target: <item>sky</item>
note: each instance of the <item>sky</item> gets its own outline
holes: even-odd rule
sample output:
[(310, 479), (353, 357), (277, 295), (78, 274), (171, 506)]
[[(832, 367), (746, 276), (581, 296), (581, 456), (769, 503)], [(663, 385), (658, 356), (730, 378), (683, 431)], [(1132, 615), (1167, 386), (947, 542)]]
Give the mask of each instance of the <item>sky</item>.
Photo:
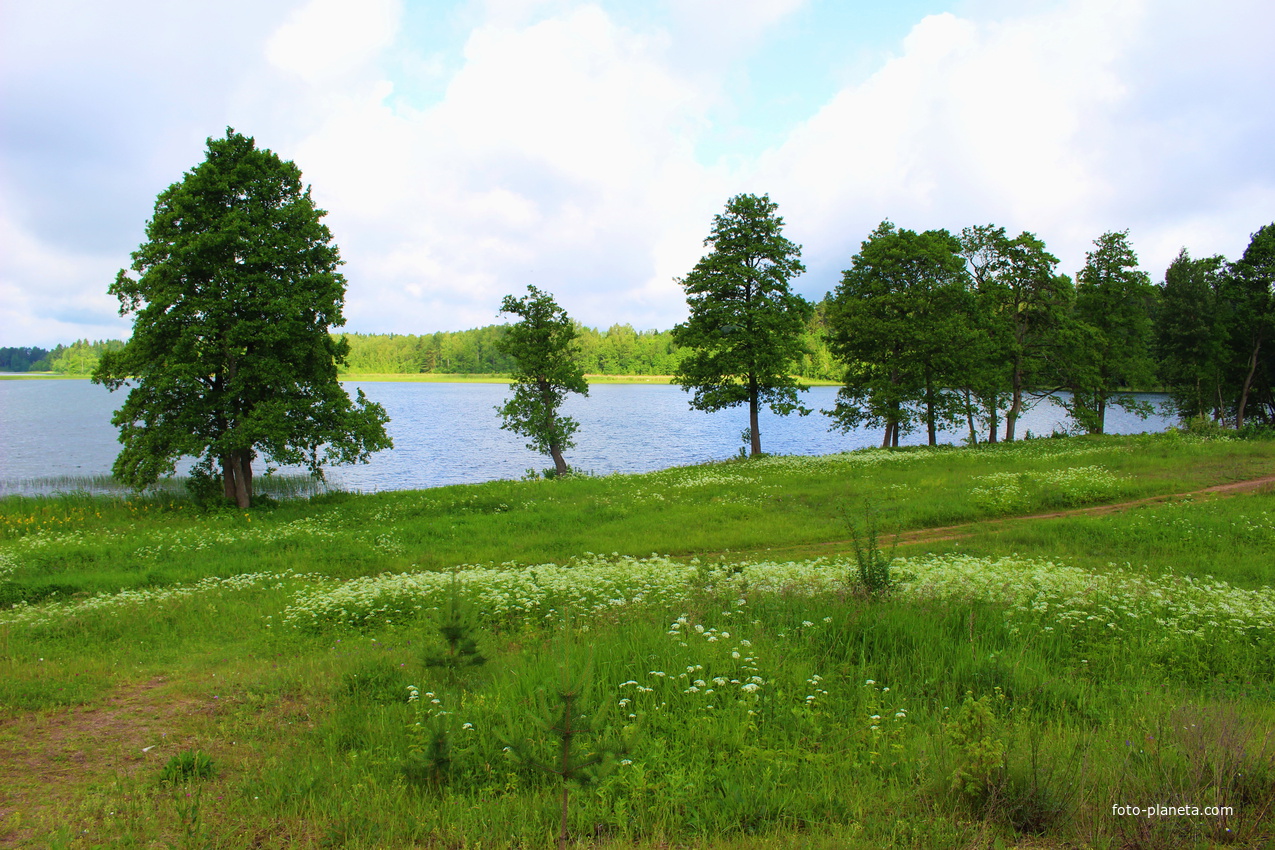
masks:
[(679, 281), (703, 255), (712, 220), (736, 193), (769, 194), (808, 269), (792, 286), (814, 301), (834, 289), (863, 240), (883, 219), (912, 230), (993, 224), (1038, 235), (1073, 275), (1100, 234), (1125, 229), (1144, 269), (1157, 283), (1179, 251), (1237, 259), (1256, 229), (1275, 220), (1275, 5), (1268, 0), (976, 0), (298, 0), (4, 0), (0, 5), (0, 346), (51, 346), (79, 339), (128, 338), (132, 322), (106, 290), (141, 242), (158, 193), (203, 160), (207, 141), (232, 127), (299, 166), (345, 259), (347, 331), (420, 334), (498, 324), (500, 299), (535, 284), (586, 326), (668, 329), (688, 314)]

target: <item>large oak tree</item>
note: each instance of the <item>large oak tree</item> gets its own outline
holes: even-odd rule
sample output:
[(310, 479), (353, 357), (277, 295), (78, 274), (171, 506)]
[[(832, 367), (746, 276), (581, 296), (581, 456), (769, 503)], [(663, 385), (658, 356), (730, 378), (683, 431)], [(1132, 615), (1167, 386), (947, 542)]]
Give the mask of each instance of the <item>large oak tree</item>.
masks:
[(141, 489), (172, 473), (179, 458), (197, 458), (195, 481), (220, 476), (223, 495), (246, 508), (252, 499), (253, 460), (262, 453), (272, 465), (302, 465), (319, 478), (324, 464), (366, 462), (371, 453), (391, 446), (385, 411), (359, 392), (354, 402), (337, 381), (337, 368), (349, 350), (344, 339), (333, 339), (328, 329), (343, 325), (344, 281), (338, 249), (296, 166), (229, 128), (224, 139), (209, 139), (205, 160), (160, 194), (146, 229), (147, 241), (132, 254), (134, 278), (122, 269), (109, 291), (120, 299), (121, 315), (135, 314), (132, 337), (121, 350), (105, 353), (92, 379), (112, 389), (132, 387), (113, 419), (124, 447), (113, 465), (116, 477)]

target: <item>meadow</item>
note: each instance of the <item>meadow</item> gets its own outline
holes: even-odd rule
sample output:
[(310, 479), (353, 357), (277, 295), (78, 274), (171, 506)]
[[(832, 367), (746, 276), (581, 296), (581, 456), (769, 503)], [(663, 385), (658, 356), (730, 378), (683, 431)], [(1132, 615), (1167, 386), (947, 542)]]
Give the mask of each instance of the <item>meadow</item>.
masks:
[[(1208, 438), (1176, 432), (1128, 437), (1042, 439), (974, 448), (871, 450), (819, 457), (766, 457), (635, 475), (499, 482), (413, 491), (268, 499), (250, 511), (201, 511), (174, 491), (127, 498), (76, 493), (0, 499), (0, 846), (48, 847), (581, 847), (622, 848), (1267, 847), (1275, 835), (1275, 482), (1224, 497), (1199, 490), (1275, 475), (1275, 441)], [(1077, 510), (1134, 501), (1111, 513)]]

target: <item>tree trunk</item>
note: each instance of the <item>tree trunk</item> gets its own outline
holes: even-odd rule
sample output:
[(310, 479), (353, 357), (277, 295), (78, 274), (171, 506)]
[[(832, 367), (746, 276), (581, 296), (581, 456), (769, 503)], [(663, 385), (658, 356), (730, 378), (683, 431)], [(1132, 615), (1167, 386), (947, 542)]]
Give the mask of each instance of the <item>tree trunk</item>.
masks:
[(978, 439), (974, 419), (973, 410), (972, 395), (969, 389), (964, 390), (965, 406), (970, 445), (974, 446), (978, 444)]
[(245, 450), (242, 454), (242, 479), (244, 483), (245, 501), (240, 507), (246, 508), (249, 507), (253, 494), (253, 485), (252, 454), (251, 450)]
[(1236, 415), (1236, 430), (1242, 429), (1244, 425), (1244, 418), (1246, 406), (1257, 364), (1261, 341), (1260, 336), (1256, 341), (1252, 350), (1249, 363), (1249, 369), (1243, 384)]
[(235, 480), (235, 501), (238, 508), (243, 509), (249, 508), (251, 503), (251, 463), (248, 453), (244, 451), (232, 452), (232, 469)]
[(550, 443), (550, 453), (555, 466), (556, 475), (561, 476), (568, 474), (569, 468), (565, 460), (557, 443)]
[(749, 406), (750, 436), (751, 442), (749, 455), (754, 456), (761, 454), (761, 445), (759, 427), (758, 397), (759, 393), (756, 376), (749, 374)]
[(222, 467), (223, 491), (225, 498), (230, 501), (235, 500), (236, 496), (235, 476), (232, 466), (231, 456), (227, 454), (222, 456), (221, 461)]
[(926, 384), (926, 414), (928, 446), (937, 446), (936, 432), (934, 392), (931, 381), (927, 375)]
[(251, 454), (247, 451), (233, 451), (222, 456), (223, 491), (227, 499), (234, 501), (239, 508), (246, 509), (250, 507), (252, 492), (251, 475)]
[(1022, 409), (1022, 393), (1023, 377), (1021, 364), (1016, 362), (1012, 375), (1011, 404), (1006, 417), (1006, 442), (1014, 442), (1016, 434), (1016, 424)]

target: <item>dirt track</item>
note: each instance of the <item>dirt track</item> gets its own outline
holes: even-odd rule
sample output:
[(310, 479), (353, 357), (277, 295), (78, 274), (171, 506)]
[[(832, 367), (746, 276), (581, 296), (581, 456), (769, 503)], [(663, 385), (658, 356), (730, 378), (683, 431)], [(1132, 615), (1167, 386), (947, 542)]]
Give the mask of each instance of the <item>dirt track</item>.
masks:
[[(1140, 506), (1167, 502), (1188, 498), (1213, 496), (1226, 497), (1254, 491), (1275, 490), (1275, 474), (1259, 478), (1217, 485), (1183, 493), (1167, 494), (1129, 501), (1027, 515), (981, 520), (956, 525), (919, 529), (881, 537), (881, 542), (887, 546), (909, 546), (935, 542), (964, 539), (973, 535), (976, 529), (998, 528), (1025, 521), (1059, 518), (1078, 515), (1102, 515), (1121, 511)], [(840, 540), (783, 548), (792, 549), (827, 547), (832, 548), (849, 548), (854, 545), (852, 540)]]

